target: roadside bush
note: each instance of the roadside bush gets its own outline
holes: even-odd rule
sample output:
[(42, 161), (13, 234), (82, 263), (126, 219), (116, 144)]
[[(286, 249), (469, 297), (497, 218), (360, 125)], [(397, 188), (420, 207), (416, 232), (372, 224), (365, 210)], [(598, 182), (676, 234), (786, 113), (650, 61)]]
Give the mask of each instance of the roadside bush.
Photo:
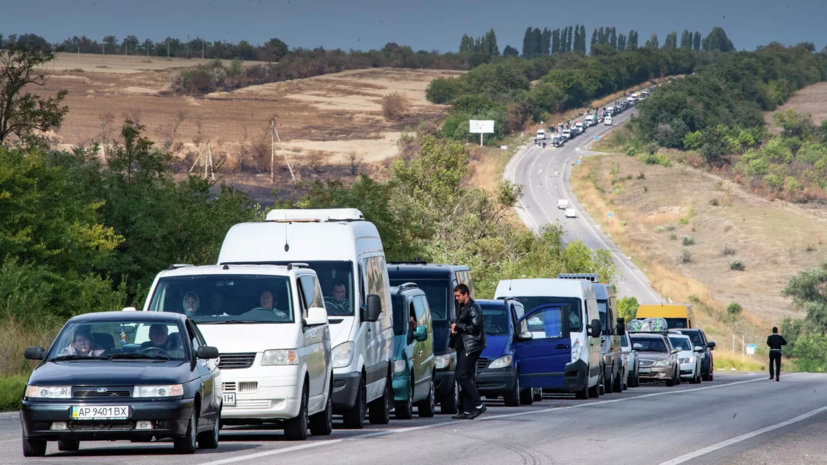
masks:
[(728, 246), (725, 246), (721, 252), (722, 255), (725, 256), (729, 256), (737, 254), (735, 249)]
[(682, 252), (680, 259), (681, 263), (688, 264), (686, 263), (691, 263), (692, 259), (691, 252), (688, 250), (684, 249)]
[(394, 92), (384, 97), (382, 103), (383, 116), (390, 121), (397, 121), (406, 117), (410, 111), (410, 101), (406, 95), (398, 92)]
[(684, 236), (682, 242), (683, 245), (686, 246), (691, 246), (695, 244), (695, 242), (693, 238), (689, 236)]
[(737, 260), (730, 263), (730, 269), (734, 271), (743, 271), (745, 270), (745, 266), (743, 262)]
[(677, 240), (677, 235), (675, 233), (671, 233), (669, 237), (670, 237), (670, 240)]
[(642, 162), (649, 165), (660, 165), (666, 167), (670, 167), (671, 163), (670, 159), (666, 155), (659, 154), (653, 153), (655, 154), (645, 154), (641, 155), (640, 160)]
[(449, 103), (462, 93), (463, 86), (461, 81), (456, 78), (452, 78), (438, 77), (429, 84), (426, 90), (426, 98), (429, 102), (437, 104), (445, 104)]
[(733, 302), (728, 305), (727, 310), (727, 314), (730, 319), (733, 320), (737, 318), (741, 315), (743, 308), (738, 302)]
[(676, 229), (675, 225), (669, 224), (668, 223), (665, 227), (666, 231), (670, 231), (670, 232), (675, 230)]
[(624, 318), (626, 322), (633, 321), (636, 317), (636, 313), (639, 307), (639, 303), (635, 297), (624, 297), (618, 300), (619, 317)]
[(16, 375), (18, 376), (0, 377), (0, 411), (5, 412), (20, 411), (21, 402), (26, 386), (28, 379), (28, 375)]
[(712, 198), (709, 202), (710, 205), (715, 206), (719, 206), (719, 200), (716, 198)]

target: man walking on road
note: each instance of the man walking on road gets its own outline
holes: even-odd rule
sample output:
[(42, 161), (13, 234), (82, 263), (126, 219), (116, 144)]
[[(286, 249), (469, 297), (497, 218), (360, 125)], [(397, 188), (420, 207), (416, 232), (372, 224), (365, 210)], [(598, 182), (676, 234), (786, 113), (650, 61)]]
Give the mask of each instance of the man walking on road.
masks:
[(456, 323), (451, 325), (451, 346), (457, 349), (457, 366), (454, 374), (461, 389), (460, 405), (463, 409), (452, 419), (473, 419), (484, 413), (488, 409), (482, 402), (476, 387), (476, 365), (479, 357), (486, 344), (482, 309), (470, 296), (470, 290), (466, 284), (458, 284), (453, 291), (459, 307)]
[(774, 377), (776, 381), (780, 381), (780, 376), (781, 358), (782, 354), (781, 350), (781, 346), (787, 345), (787, 343), (783, 336), (779, 335), (777, 327), (773, 327), (772, 330), (773, 334), (768, 337), (767, 344), (770, 348), (769, 359), (769, 365), (770, 379), (771, 381)]

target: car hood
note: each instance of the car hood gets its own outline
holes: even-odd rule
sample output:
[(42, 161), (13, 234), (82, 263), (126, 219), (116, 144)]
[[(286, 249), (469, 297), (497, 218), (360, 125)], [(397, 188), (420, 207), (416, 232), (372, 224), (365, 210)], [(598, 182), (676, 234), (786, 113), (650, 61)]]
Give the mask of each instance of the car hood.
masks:
[(486, 335), (486, 347), (480, 356), (493, 360), (510, 352), (510, 339), (508, 335)]
[(678, 353), (678, 357), (683, 358), (687, 358), (695, 356), (695, 354), (693, 351), (687, 350), (682, 350)]
[(668, 353), (656, 352), (638, 351), (639, 358), (642, 360), (652, 360), (654, 361), (666, 359), (670, 358)]
[(33, 385), (83, 386), (87, 385), (104, 386), (145, 385), (150, 384), (183, 384), (195, 378), (188, 362), (182, 361), (154, 362), (146, 361), (101, 361), (72, 361), (46, 362), (37, 367), (32, 374), (28, 384)]

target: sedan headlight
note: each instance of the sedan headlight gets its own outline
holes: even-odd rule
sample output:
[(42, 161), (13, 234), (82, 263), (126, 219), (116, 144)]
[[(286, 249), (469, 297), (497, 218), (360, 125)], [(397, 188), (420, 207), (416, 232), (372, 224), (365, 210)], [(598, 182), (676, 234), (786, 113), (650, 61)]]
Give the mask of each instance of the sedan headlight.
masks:
[(581, 341), (578, 339), (572, 344), (571, 355), (571, 361), (574, 362), (580, 359), (582, 351), (583, 346)]
[(143, 386), (135, 386), (133, 394), (133, 397), (164, 397), (183, 396), (183, 386), (179, 383), (174, 385)]
[(434, 355), (435, 367), (437, 369), (442, 369), (446, 368), (450, 365), (451, 359), (450, 354), (446, 354), (442, 355)]
[(283, 349), (278, 349), (276, 350), (268, 350), (263, 353), (261, 364), (263, 366), (290, 365), (298, 365), (298, 358), (295, 350)]
[(71, 386), (27, 386), (26, 393), (26, 397), (33, 398), (71, 398)]
[(350, 365), (352, 361), (354, 350), (353, 351), (354, 346), (353, 342), (346, 342), (341, 344), (340, 344), (333, 349), (331, 353), (333, 367), (336, 368), (346, 367)]
[(405, 371), (407, 365), (405, 360), (395, 360), (394, 363), (394, 373), (401, 373)]
[(670, 360), (668, 359), (663, 359), (655, 362), (654, 365), (655, 366), (663, 367), (671, 365), (670, 364)]
[(496, 359), (492, 362), (491, 362), (487, 368), (492, 369), (497, 369), (509, 367), (512, 365), (513, 359), (512, 355), (506, 355)]
[(696, 358), (693, 356), (691, 357), (689, 357), (689, 363), (694, 363), (696, 362)]

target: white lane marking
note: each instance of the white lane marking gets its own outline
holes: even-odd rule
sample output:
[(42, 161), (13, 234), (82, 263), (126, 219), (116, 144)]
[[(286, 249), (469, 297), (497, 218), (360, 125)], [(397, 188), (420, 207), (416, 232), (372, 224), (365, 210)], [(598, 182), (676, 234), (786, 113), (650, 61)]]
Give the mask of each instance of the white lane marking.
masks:
[(754, 437), (804, 420), (827, 410), (826, 406), (811, 411), (786, 421), (745, 434), (681, 456), (663, 463), (659, 465), (676, 465), (684, 463), (693, 459), (743, 441), (750, 439)]
[[(315, 442), (275, 450), (265, 451), (247, 455), (232, 457), (215, 461), (203, 463), (202, 465), (221, 465), (239, 462), (306, 449), (321, 447), (342, 442), (429, 429), (461, 424), (473, 424), (473, 421), (457, 420), (406, 428), (398, 428), (387, 430), (376, 431), (348, 438), (334, 439)], [(479, 418), (474, 421), (488, 421), (513, 417), (555, 412), (634, 400), (659, 396), (701, 391), (720, 388), (760, 381), (764, 379), (752, 379), (744, 381), (740, 381), (699, 388), (661, 392), (636, 396), (580, 404), (563, 407), (553, 407), (517, 413), (485, 416)], [(795, 376), (801, 373), (791, 373), (786, 378)]]

